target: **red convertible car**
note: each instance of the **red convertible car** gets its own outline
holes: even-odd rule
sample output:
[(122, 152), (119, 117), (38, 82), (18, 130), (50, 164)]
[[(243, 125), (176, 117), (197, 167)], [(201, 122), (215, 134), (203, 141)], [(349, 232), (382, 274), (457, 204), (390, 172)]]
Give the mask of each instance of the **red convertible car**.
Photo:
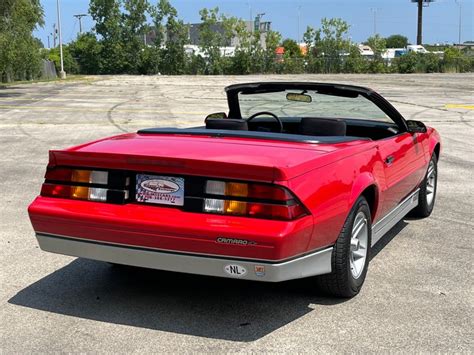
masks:
[(429, 217), (435, 202), (440, 139), (437, 132), (418, 121), (407, 120), (382, 96), (370, 89), (340, 84), (275, 82), (231, 85), (226, 90), (229, 112), (210, 114), (201, 128), (153, 128), (103, 139), (66, 149), (51, 151), (41, 193), (29, 207), (29, 215), (40, 246), (45, 251), (121, 264), (179, 272), (273, 282), (307, 277), (330, 295), (350, 298), (359, 292), (367, 273), (371, 247), (408, 213), (420, 217)]

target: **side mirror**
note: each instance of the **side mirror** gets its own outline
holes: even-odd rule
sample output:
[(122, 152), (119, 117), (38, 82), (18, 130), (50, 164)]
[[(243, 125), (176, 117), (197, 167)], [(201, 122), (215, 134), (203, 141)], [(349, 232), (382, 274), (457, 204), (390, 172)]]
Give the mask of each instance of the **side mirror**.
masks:
[(427, 131), (427, 129), (424, 123), (420, 121), (411, 120), (407, 120), (409, 121), (406, 121), (408, 128), (408, 132), (411, 133), (426, 133)]
[(217, 113), (213, 113), (208, 115), (205, 120), (210, 119), (223, 119), (227, 118), (227, 114), (224, 112), (219, 112)]

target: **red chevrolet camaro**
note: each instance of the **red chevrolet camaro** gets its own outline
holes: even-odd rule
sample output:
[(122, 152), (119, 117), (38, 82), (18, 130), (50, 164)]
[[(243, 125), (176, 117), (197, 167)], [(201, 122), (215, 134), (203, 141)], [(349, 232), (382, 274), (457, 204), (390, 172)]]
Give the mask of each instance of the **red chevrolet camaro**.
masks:
[(340, 84), (277, 82), (233, 85), (226, 88), (229, 112), (210, 114), (201, 128), (153, 128), (103, 139), (67, 149), (51, 151), (41, 193), (29, 207), (29, 215), (40, 246), (45, 251), (121, 264), (179, 272), (271, 282), (307, 278), (333, 296), (350, 297), (358, 293), (366, 277), (371, 247), (408, 213), (420, 217), (429, 217), (435, 202), (440, 139), (437, 132), (418, 121), (407, 120), (386, 100), (371, 89)]

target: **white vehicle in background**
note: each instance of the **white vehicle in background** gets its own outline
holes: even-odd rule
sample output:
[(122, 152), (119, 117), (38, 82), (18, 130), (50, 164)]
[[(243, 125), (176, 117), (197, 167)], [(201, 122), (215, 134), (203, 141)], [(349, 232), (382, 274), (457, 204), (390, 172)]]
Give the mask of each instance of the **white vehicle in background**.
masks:
[(373, 58), (374, 56), (374, 52), (370, 46), (362, 44), (359, 44), (358, 47), (359, 50), (361, 55), (364, 57), (368, 57)]
[(408, 45), (406, 50), (407, 50), (408, 54), (410, 52), (422, 53), (425, 54), (425, 53), (429, 53), (429, 51), (425, 49), (422, 45)]
[(404, 48), (389, 48), (381, 54), (383, 59), (389, 62), (396, 58), (400, 57), (408, 53), (408, 50)]

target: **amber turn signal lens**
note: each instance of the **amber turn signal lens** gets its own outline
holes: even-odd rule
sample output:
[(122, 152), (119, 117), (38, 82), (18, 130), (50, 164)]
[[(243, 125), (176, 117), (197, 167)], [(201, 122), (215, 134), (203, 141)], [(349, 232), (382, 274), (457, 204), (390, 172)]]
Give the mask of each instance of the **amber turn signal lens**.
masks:
[(244, 215), (247, 213), (247, 203), (245, 202), (228, 200), (225, 203), (224, 207), (225, 213), (229, 214), (233, 214)]
[(240, 183), (228, 182), (225, 186), (225, 195), (227, 196), (231, 196), (246, 197), (248, 194), (248, 184), (244, 183)]
[(71, 197), (77, 199), (88, 199), (89, 195), (89, 187), (75, 186), (73, 187), (72, 188), (72, 192)]

